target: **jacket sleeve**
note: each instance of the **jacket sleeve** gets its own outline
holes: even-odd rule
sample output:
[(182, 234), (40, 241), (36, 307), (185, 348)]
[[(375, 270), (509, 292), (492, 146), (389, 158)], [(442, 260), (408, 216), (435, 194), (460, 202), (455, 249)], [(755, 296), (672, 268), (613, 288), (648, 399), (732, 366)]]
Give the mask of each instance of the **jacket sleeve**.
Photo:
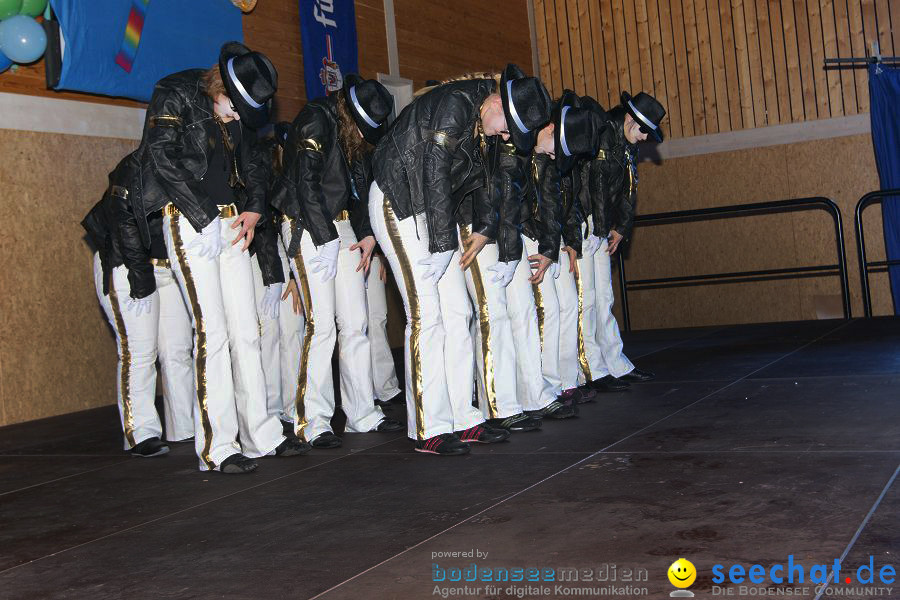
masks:
[(356, 193), (351, 195), (351, 203), (349, 209), (351, 226), (358, 240), (374, 235), (371, 226), (368, 210), (368, 197), (369, 187), (373, 179), (371, 163), (371, 151), (352, 164), (350, 175)]
[[(326, 160), (325, 152), (329, 145), (336, 142), (332, 139), (335, 135), (322, 109), (310, 106), (302, 110), (293, 123), (286, 146), (285, 152), (290, 154), (290, 167), (286, 175), (295, 190), (291, 195), (295, 195), (295, 200), (286, 197), (288, 205), (284, 208), (278, 207), (289, 216), (300, 216), (304, 229), (308, 231), (315, 245), (319, 246), (338, 238), (332, 215), (328, 213), (322, 185)], [(296, 206), (289, 206), (295, 201)]]
[(435, 117), (432, 121), (432, 130), (426, 139), (423, 154), (423, 197), (429, 236), (429, 252), (435, 253), (458, 249), (457, 228), (452, 197), (451, 169), (454, 152), (466, 135), (471, 135), (466, 130), (469, 120), (470, 107), (461, 99), (452, 93), (448, 93), (439, 102), (434, 111)]
[(201, 148), (193, 148), (186, 144), (184, 132), (186, 127), (201, 127), (201, 124), (185, 124), (182, 116), (187, 110), (187, 100), (177, 90), (159, 86), (154, 92), (147, 109), (144, 134), (142, 144), (145, 151), (145, 157), (158, 180), (167, 194), (177, 206), (180, 202), (189, 202), (199, 207), (207, 207), (208, 211), (197, 223), (192, 216), (192, 225), (199, 231), (218, 215), (217, 211), (211, 212), (215, 207), (210, 203), (201, 203), (198, 198), (202, 196), (201, 183), (195, 179), (194, 172), (199, 170), (199, 163), (206, 160)]
[(608, 199), (610, 194), (609, 187), (609, 178), (607, 174), (607, 161), (596, 158), (586, 163), (587, 175), (586, 187), (588, 192), (588, 200), (592, 210), (593, 229), (598, 238), (608, 231), (606, 221), (606, 211), (605, 207), (609, 205)]
[(536, 197), (538, 216), (538, 253), (556, 262), (559, 256), (562, 228), (562, 208), (559, 171), (555, 168), (550, 166), (544, 170), (543, 177), (539, 179), (540, 190)]
[(263, 284), (267, 286), (277, 283), (285, 283), (283, 268), (277, 245), (279, 241), (274, 221), (269, 217), (261, 219), (252, 242), (253, 249), (261, 271)]
[(581, 255), (582, 235), (581, 227), (584, 219), (580, 208), (580, 204), (577, 199), (570, 196), (570, 192), (571, 188), (561, 181), (561, 190), (560, 199), (564, 214), (565, 219), (563, 223), (562, 236), (565, 245), (574, 249), (578, 255)]
[(122, 196), (112, 194), (108, 195), (110, 221), (119, 246), (123, 262), (128, 272), (127, 275), (130, 287), (130, 297), (137, 299), (144, 298), (152, 294), (156, 289), (155, 276), (149, 249), (145, 247), (138, 229), (137, 219), (130, 208), (130, 203)]
[(635, 210), (635, 201), (637, 182), (636, 165), (632, 164), (631, 159), (626, 159), (624, 170), (620, 196), (615, 207), (615, 230), (622, 235), (627, 242), (630, 239), (633, 227)]
[(523, 245), (520, 224), (528, 173), (527, 168), (529, 161), (524, 157), (519, 157), (516, 153), (514, 147), (509, 148), (504, 145), (495, 177), (495, 187), (499, 196), (499, 218), (500, 222), (497, 239), (500, 262), (508, 262), (521, 259), (523, 252)]
[(245, 138), (251, 146), (246, 154), (248, 158), (247, 162), (244, 166), (246, 201), (241, 212), (252, 212), (260, 214), (265, 218), (267, 211), (267, 204), (266, 199), (269, 180), (271, 176), (271, 155), (267, 156), (267, 149), (264, 145), (254, 140), (255, 136), (246, 134)]

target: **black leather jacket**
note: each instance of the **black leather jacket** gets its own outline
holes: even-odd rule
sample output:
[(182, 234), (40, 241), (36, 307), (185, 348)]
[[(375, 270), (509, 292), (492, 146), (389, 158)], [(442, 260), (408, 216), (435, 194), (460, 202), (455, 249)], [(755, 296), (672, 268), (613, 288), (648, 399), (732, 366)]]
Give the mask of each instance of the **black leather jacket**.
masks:
[(109, 185), (100, 201), (91, 209), (82, 222), (100, 256), (103, 272), (103, 294), (109, 293), (110, 274), (113, 269), (124, 264), (128, 270), (128, 277), (132, 298), (143, 298), (153, 293), (156, 288), (154, 270), (149, 258), (166, 258), (166, 252), (162, 234), (161, 217), (151, 218), (149, 222), (150, 246), (145, 247), (133, 213), (131, 203), (141, 167), (134, 152), (123, 158), (109, 175)]
[(580, 258), (581, 255), (582, 242), (584, 238), (582, 227), (586, 219), (582, 205), (579, 201), (579, 192), (582, 188), (580, 174), (582, 161), (579, 161), (569, 172), (561, 176), (561, 214), (560, 221), (562, 225), (562, 237), (564, 245), (573, 248)]
[[(390, 202), (398, 220), (425, 212), (429, 236), (429, 251), (433, 253), (454, 250), (458, 247), (456, 214), (458, 205), (467, 194), (476, 193), (473, 206), (488, 207), (492, 205), (488, 194), (489, 166), (483, 159), (480, 140), (476, 133), (482, 102), (495, 91), (496, 83), (487, 78), (446, 83), (420, 96), (404, 109), (377, 146), (373, 159), (375, 180)], [(496, 210), (475, 219), (472, 230), (491, 239), (496, 239), (499, 215)]]
[(284, 150), (284, 169), (273, 190), (271, 204), (282, 213), (295, 220), (288, 254), (293, 257), (298, 250), (302, 231), (308, 231), (317, 247), (339, 237), (333, 220), (345, 209), (350, 213), (351, 224), (358, 239), (373, 235), (369, 221), (367, 203), (369, 186), (372, 180), (371, 152), (349, 165), (339, 141), (339, 126), (335, 95), (309, 102), (301, 111), (292, 124)]
[[(204, 70), (194, 69), (169, 75), (158, 82), (148, 106), (140, 152), (143, 214), (149, 214), (159, 210), (169, 202), (173, 203), (198, 232), (219, 215), (215, 200), (208, 197), (200, 183), (206, 173), (210, 154), (215, 146), (215, 136), (220, 135), (213, 111), (213, 103), (200, 83)], [(241, 124), (241, 136), (236, 149), (238, 170), (243, 185), (234, 191), (239, 212), (254, 212), (266, 214), (266, 173), (261, 163), (262, 155), (257, 150), (256, 133)], [(139, 225), (146, 234), (145, 223), (139, 220)]]
[(560, 221), (562, 214), (562, 201), (561, 176), (553, 160), (548, 155), (535, 153), (522, 159), (522, 168), (528, 174), (525, 201), (522, 208), (523, 234), (538, 243), (538, 253), (554, 261), (558, 261), (562, 228)]
[(633, 227), (637, 181), (636, 159), (637, 155), (636, 145), (628, 143), (624, 134), (625, 111), (619, 106), (608, 112), (608, 124), (601, 136), (600, 149), (597, 156), (582, 168), (582, 175), (584, 186), (582, 192), (582, 205), (591, 211), (587, 214), (592, 214), (595, 235), (604, 239), (613, 228), (627, 240), (630, 238)]

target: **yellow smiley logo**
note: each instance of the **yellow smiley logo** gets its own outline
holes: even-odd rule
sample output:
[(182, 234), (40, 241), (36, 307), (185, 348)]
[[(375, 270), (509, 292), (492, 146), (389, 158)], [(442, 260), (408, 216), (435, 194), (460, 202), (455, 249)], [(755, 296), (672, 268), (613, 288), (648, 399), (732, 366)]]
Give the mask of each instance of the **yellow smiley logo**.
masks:
[(683, 558), (680, 558), (669, 567), (667, 572), (670, 583), (677, 588), (686, 588), (690, 586), (695, 582), (697, 573), (696, 569), (691, 562)]

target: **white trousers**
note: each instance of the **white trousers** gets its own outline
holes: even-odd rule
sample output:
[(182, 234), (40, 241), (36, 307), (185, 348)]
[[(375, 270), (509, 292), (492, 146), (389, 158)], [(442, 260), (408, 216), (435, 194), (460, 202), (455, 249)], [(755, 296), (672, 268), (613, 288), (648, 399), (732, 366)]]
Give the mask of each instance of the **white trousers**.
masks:
[[(579, 340), (581, 305), (579, 301), (578, 286), (575, 272), (570, 272), (570, 260), (567, 252), (560, 250), (559, 259), (560, 276), (555, 281), (554, 286), (559, 307), (558, 333), (559, 337), (558, 356), (560, 387), (564, 390), (575, 388), (583, 372), (583, 366), (587, 364), (586, 360), (582, 360), (584, 356), (583, 347), (579, 345)], [(545, 341), (551, 334), (546, 328), (545, 321)], [(544, 296), (545, 304), (550, 294)]]
[[(297, 422), (297, 416), (295, 400), (301, 357), (302, 344), (305, 328), (305, 320), (301, 302), (301, 310), (299, 314), (294, 312), (293, 299), (290, 295), (286, 300), (281, 301), (279, 313), (281, 400), (280, 406), (272, 406), (272, 411), (280, 413), (278, 417), (287, 422), (294, 422), (296, 430)], [(284, 245), (279, 238), (278, 250), (286, 280), (292, 272)]]
[[(339, 345), (340, 388), (343, 410), (347, 418), (346, 430), (350, 432), (372, 431), (384, 417), (382, 410), (374, 405), (370, 344), (366, 334), (367, 316), (365, 284), (363, 271), (356, 272), (361, 252), (348, 250), (357, 240), (349, 221), (335, 221), (340, 240), (336, 278), (323, 283), (321, 274), (308, 271), (306, 266), (318, 253), (309, 233), (302, 233), (300, 249), (290, 265), (300, 286), (306, 321), (295, 393), (295, 403), (298, 419), (297, 436), (310, 440), (331, 429), (330, 421), (335, 411), (332, 359), (336, 341)], [(285, 220), (282, 225), (282, 237), (286, 246), (290, 245), (291, 225)]]
[[(475, 309), (474, 338), (474, 351), (477, 367), (477, 395), (479, 404), (485, 419), (504, 418), (523, 412), (518, 395), (518, 377), (516, 359), (516, 347), (513, 338), (513, 330), (507, 305), (507, 289), (493, 282), (493, 274), (489, 269), (498, 262), (498, 245), (494, 243), (485, 245), (465, 272), (466, 286)], [(470, 237), (469, 227), (463, 225), (460, 229), (460, 247), (464, 248)]]
[(382, 261), (379, 256), (373, 255), (366, 289), (368, 309), (368, 336), (371, 348), (374, 394), (379, 400), (386, 401), (400, 393), (393, 355), (388, 341), (387, 330), (387, 304), (385, 283), (379, 277)]
[(623, 353), (623, 343), (618, 326), (612, 311), (614, 300), (611, 273), (611, 257), (607, 254), (608, 244), (607, 240), (603, 239), (599, 248), (593, 257), (595, 292), (595, 306), (594, 310), (596, 322), (595, 337), (595, 345), (600, 349), (604, 370), (615, 377), (621, 377), (631, 372), (635, 367)]
[(195, 436), (193, 416), (195, 396), (192, 353), (193, 349), (193, 334), (190, 315), (186, 306), (173, 272), (169, 266), (156, 265), (154, 269), (159, 305), (158, 336), (158, 357), (162, 382), (166, 439), (170, 441), (183, 441)]
[(119, 266), (112, 270), (108, 296), (103, 294), (103, 274), (99, 253), (94, 254), (94, 280), (99, 301), (115, 333), (118, 353), (117, 376), (117, 399), (124, 436), (124, 447), (127, 451), (148, 438), (162, 436), (161, 423), (155, 407), (156, 383), (157, 335), (159, 312), (159, 299), (156, 291), (151, 297), (150, 312), (137, 316), (126, 308), (126, 301), (130, 295), (130, 286), (128, 282), (126, 266)]
[[(548, 272), (539, 285), (529, 284), (536, 312), (542, 381), (542, 393), (554, 401), (562, 392), (560, 353), (560, 306), (556, 289), (557, 281)], [(524, 254), (523, 261), (527, 263), (527, 257), (538, 253), (538, 242), (524, 236)], [(535, 360), (525, 361), (523, 367), (534, 371)], [(521, 345), (517, 341), (517, 349)]]
[(409, 438), (422, 440), (438, 435), (468, 428), (483, 422), (482, 414), (472, 406), (474, 371), (473, 341), (470, 331), (472, 312), (463, 273), (459, 266), (459, 252), (455, 253), (446, 272), (437, 284), (432, 279), (424, 279), (425, 267), (419, 263), (430, 256), (428, 233), (424, 215), (399, 220), (379, 187), (373, 181), (369, 196), (369, 213), (373, 231), (397, 281), (407, 316), (404, 345), (405, 357), (405, 383)]
[[(267, 414), (265, 381), (261, 364), (259, 322), (257, 317), (250, 255), (231, 243), (235, 233), (230, 227), (236, 218), (221, 218), (221, 227), (224, 249), (216, 259), (203, 258), (190, 245), (199, 235), (184, 217), (177, 215), (164, 217), (163, 230), (172, 267), (190, 312), (194, 328), (194, 367), (197, 403), (194, 413), (195, 429), (195, 446), (202, 470), (216, 469), (226, 457), (239, 451), (252, 458), (270, 454), (284, 439), (280, 422)], [(236, 444), (239, 433), (241, 445)]]

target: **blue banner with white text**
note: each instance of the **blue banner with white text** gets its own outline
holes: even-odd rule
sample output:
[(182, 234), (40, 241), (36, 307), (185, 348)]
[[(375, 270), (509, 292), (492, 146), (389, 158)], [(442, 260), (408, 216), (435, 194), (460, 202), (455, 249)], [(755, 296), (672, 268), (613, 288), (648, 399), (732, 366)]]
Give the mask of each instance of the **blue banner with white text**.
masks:
[(304, 75), (307, 99), (311, 100), (341, 89), (344, 75), (358, 72), (358, 62), (357, 39), (354, 4), (353, 0), (299, 0), (301, 36), (304, 67)]

